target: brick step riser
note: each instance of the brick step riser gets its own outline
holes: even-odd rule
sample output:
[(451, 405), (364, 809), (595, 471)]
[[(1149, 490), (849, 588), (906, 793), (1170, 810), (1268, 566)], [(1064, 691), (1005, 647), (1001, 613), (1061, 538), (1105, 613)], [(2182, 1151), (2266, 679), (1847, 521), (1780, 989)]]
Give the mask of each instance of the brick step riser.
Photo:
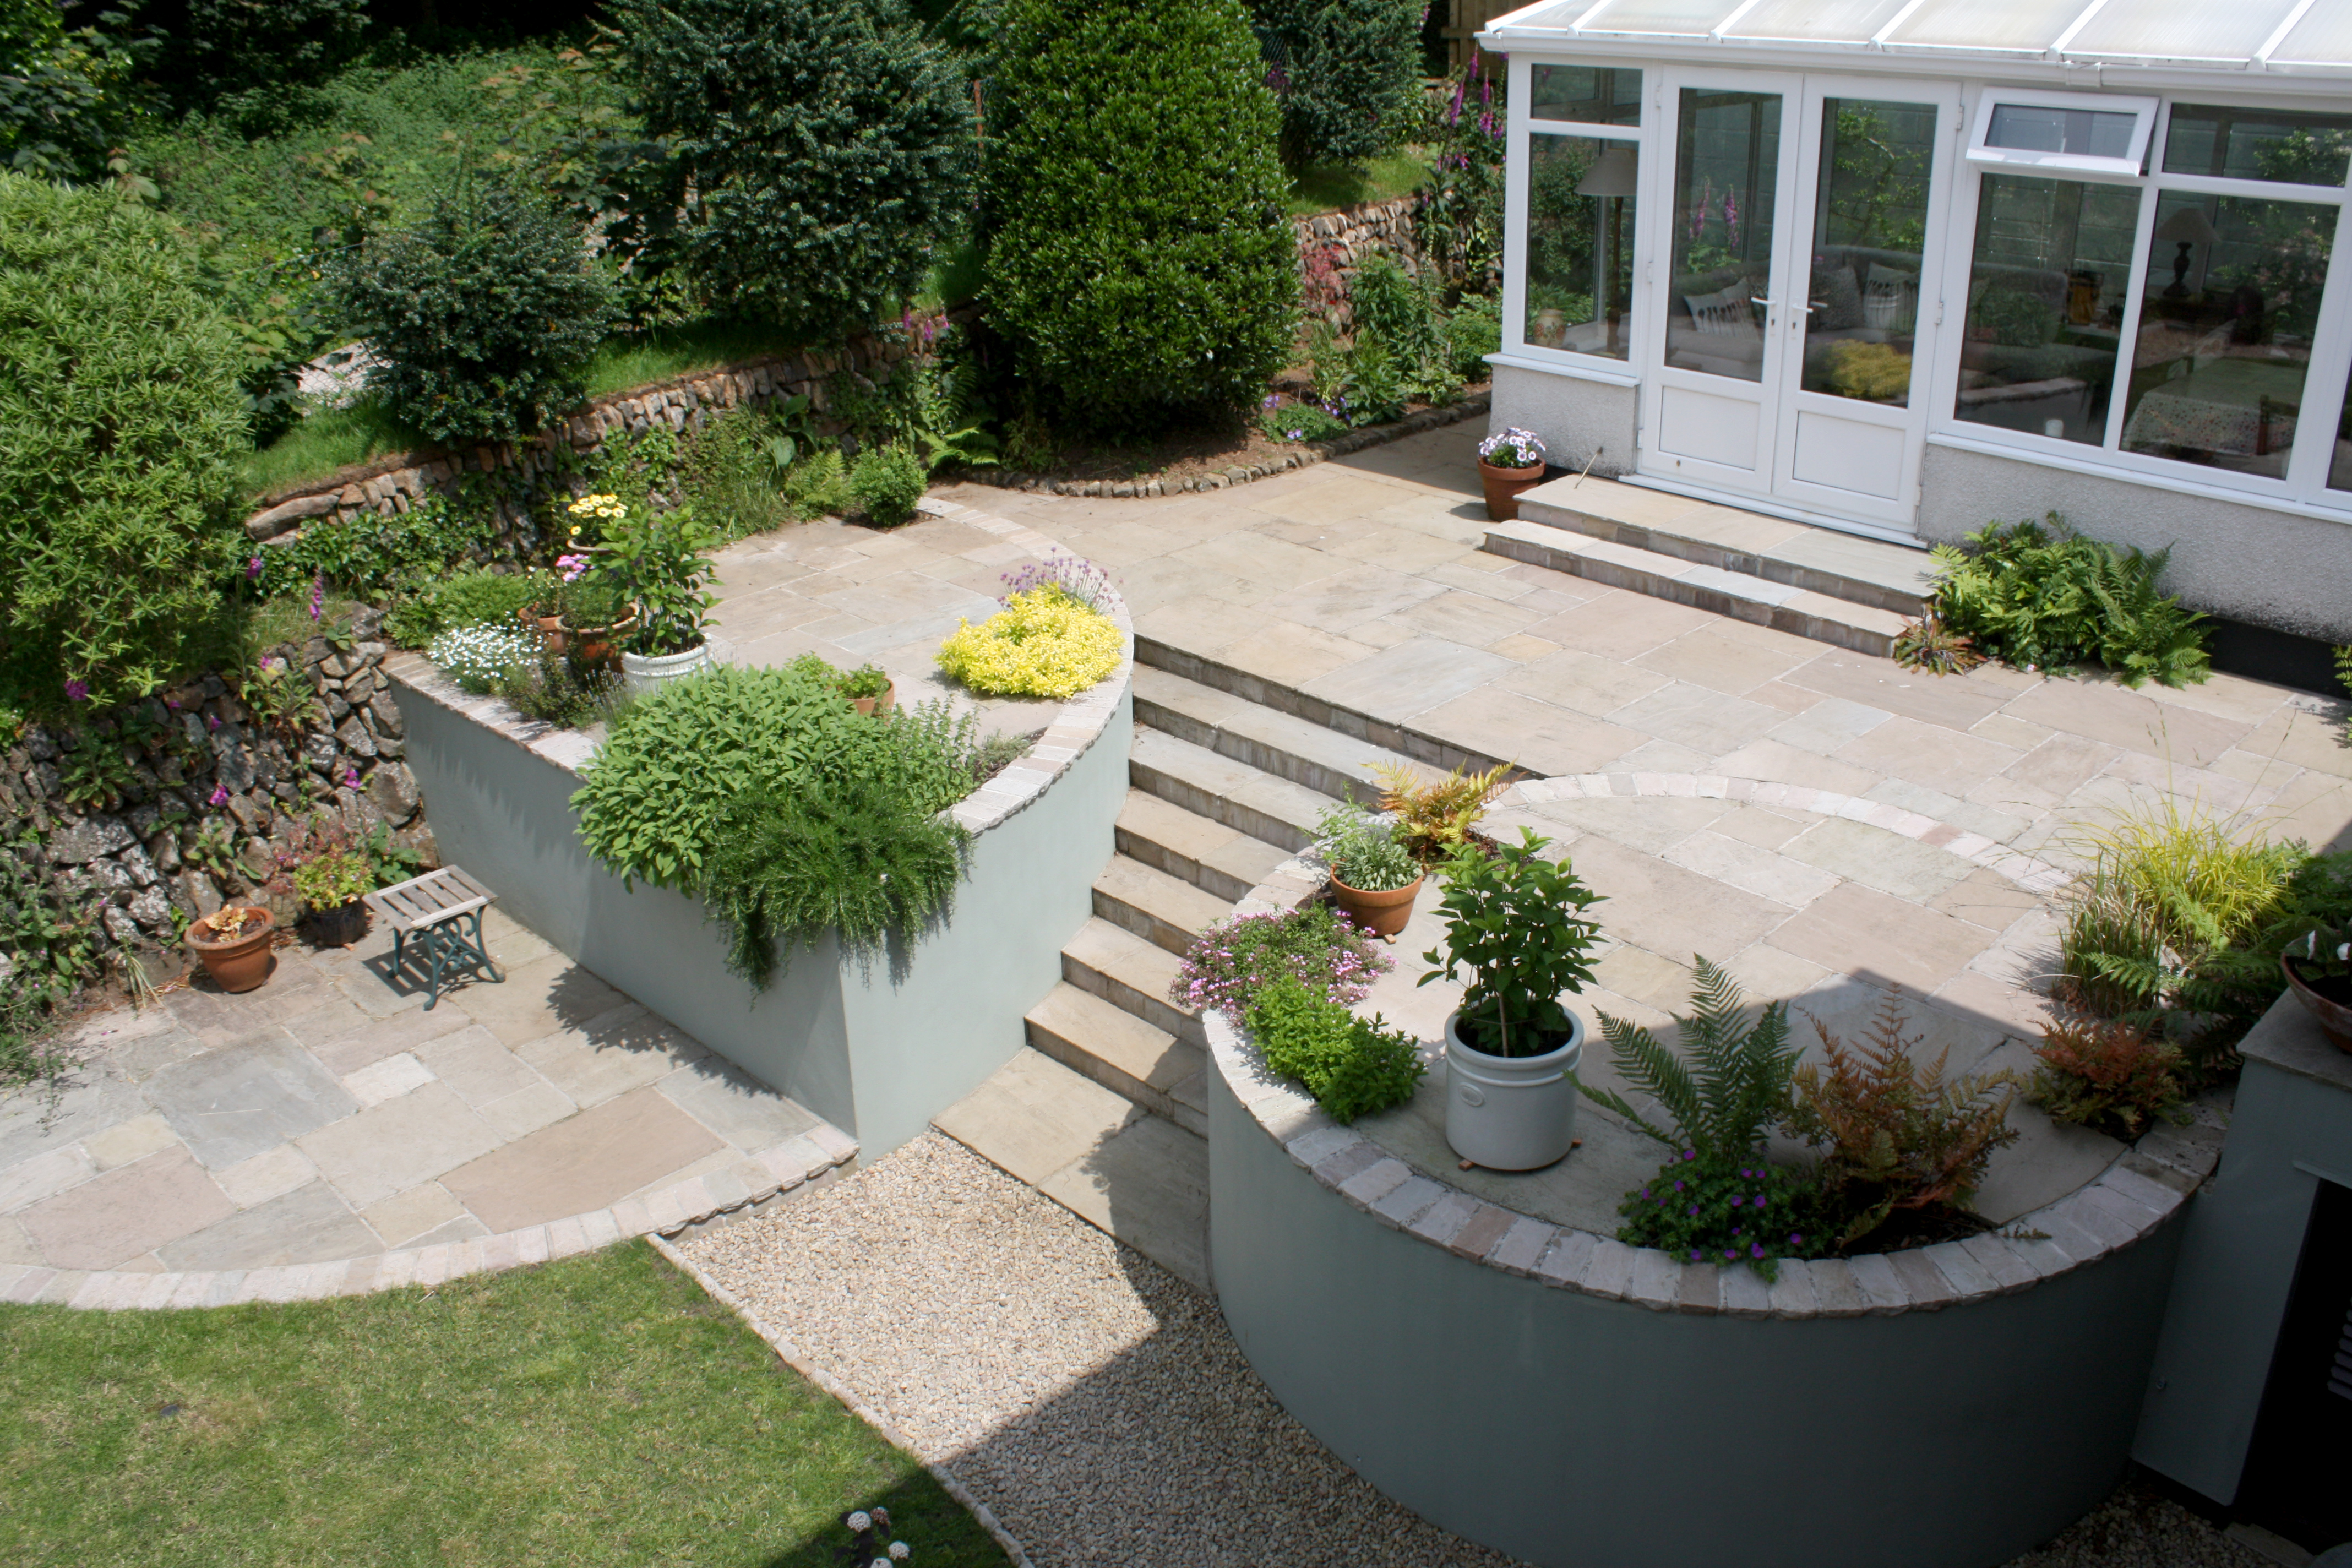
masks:
[(1129, 902), (1097, 887), (1092, 890), (1092, 912), (1097, 916), (1180, 957), (1190, 949), (1194, 934), (1152, 912)]
[(1879, 658), (1891, 658), (1893, 638), (1888, 635), (1873, 629), (1842, 624), (1790, 608), (1741, 598), (1691, 583), (1491, 532), (1484, 547), (1488, 552), (1620, 588)]
[(1093, 1053), (1080, 1041), (1069, 1038), (1033, 1019), (1025, 1022), (1027, 1042), (1035, 1049), (1136, 1104), (1139, 1108), (1204, 1138), (1209, 1134), (1205, 1118), (1201, 1112), (1147, 1084)]
[(1205, 1029), (1197, 1017), (1188, 1015), (1161, 997), (1142, 992), (1066, 953), (1062, 955), (1062, 977), (1072, 984), (1093, 994), (1150, 1025), (1202, 1048), (1206, 1049)]
[(1921, 614), (1925, 604), (1920, 595), (1790, 562), (1698, 540), (1594, 517), (1547, 503), (1522, 500), (1519, 519), (1681, 560), (1813, 592), (1869, 607), (1916, 617)]
[(1115, 831), (1115, 843), (1118, 852), (1151, 868), (1188, 882), (1218, 898), (1233, 903), (1248, 895), (1254, 886), (1240, 878), (1182, 855), (1122, 826)]
[(1354, 778), (1318, 763), (1216, 727), (1139, 695), (1134, 700), (1134, 722), (1166, 733), (1337, 800), (1353, 800), (1369, 807), (1376, 802), (1380, 790), (1368, 775)]
[(1234, 829), (1295, 853), (1308, 847), (1314, 839), (1311, 832), (1162, 773), (1130, 757), (1129, 776), (1132, 786)]
[[(1443, 770), (1482, 771), (1509, 760), (1465, 750), (1449, 742), (1338, 706), (1291, 688), (1276, 685), (1250, 673), (1139, 634), (1136, 640), (1137, 662), (1163, 670), (1360, 741), (1363, 741)], [(1268, 841), (1294, 849), (1304, 846), (1261, 834)]]

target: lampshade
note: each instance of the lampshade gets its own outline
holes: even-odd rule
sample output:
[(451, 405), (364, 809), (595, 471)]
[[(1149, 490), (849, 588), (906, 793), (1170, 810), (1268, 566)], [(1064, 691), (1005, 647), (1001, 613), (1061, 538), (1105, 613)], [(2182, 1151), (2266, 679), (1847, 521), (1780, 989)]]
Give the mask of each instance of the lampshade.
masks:
[(2175, 209), (2156, 229), (2154, 238), (2160, 242), (2186, 242), (2200, 246), (2210, 245), (2219, 237), (2201, 206), (2189, 205)]
[(1637, 158), (1635, 149), (1629, 147), (1613, 147), (1601, 153), (1576, 187), (1578, 195), (1590, 197), (1633, 196), (1637, 191)]

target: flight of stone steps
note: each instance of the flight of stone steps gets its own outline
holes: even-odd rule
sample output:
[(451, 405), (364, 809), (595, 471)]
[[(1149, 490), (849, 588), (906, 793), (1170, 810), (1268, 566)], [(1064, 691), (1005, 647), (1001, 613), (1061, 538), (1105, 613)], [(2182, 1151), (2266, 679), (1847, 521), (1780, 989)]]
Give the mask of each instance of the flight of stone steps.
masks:
[(1063, 980), (1026, 1015), (1027, 1047), (973, 1094), (936, 1118), (939, 1128), (1193, 1283), (1207, 1285), (1206, 1039), (1197, 1016), (1168, 999), (1188, 944), (1287, 858), (1312, 843), (1317, 816), (1337, 798), (1370, 801), (1376, 793), (1365, 763), (1406, 763), (1433, 776), (1443, 769), (1210, 684), (1208, 679), (1252, 688), (1235, 673), (1192, 665), (1195, 680), (1144, 660), (1192, 663), (1143, 638), (1134, 671), (1134, 721), (1129, 794), (1116, 828), (1116, 853), (1093, 886), (1094, 915), (1062, 949)]

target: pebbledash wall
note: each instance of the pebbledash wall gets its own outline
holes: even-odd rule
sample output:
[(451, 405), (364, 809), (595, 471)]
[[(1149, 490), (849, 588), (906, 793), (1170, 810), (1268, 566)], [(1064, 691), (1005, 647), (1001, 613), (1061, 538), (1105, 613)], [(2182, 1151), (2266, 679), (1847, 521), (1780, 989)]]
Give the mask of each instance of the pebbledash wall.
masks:
[(909, 947), (867, 965), (843, 954), (832, 936), (783, 955), (770, 990), (760, 994), (724, 969), (722, 941), (698, 900), (647, 885), (629, 888), (587, 856), (571, 801), (596, 746), (582, 734), (523, 722), (503, 701), (461, 693), (419, 657), (398, 658), (390, 669), (407, 725), (409, 758), (430, 802), (444, 857), (499, 891), (504, 910), (580, 963), (779, 1091), (852, 1134), (870, 1160), (922, 1132), (932, 1116), (970, 1091), (1024, 1045), (1024, 1016), (1060, 978), (1060, 947), (1091, 915), (1091, 883), (1112, 852), (1114, 824), (1126, 793), (1134, 633), (1123, 603), (1114, 612), (1128, 642), (1118, 672), (1067, 703), (1034, 748), (954, 811), (976, 837), (950, 913)]

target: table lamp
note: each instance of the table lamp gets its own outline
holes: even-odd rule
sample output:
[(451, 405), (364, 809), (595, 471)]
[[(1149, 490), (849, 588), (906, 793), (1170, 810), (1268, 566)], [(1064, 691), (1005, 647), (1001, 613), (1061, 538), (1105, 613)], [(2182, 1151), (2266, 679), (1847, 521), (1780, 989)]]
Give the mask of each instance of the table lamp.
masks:
[(2153, 238), (2159, 243), (2177, 242), (2179, 248), (2172, 262), (2173, 282), (2161, 292), (2166, 299), (2183, 299), (2189, 293), (2185, 281), (2193, 247), (2209, 246), (2220, 237), (2201, 207), (2193, 205), (2178, 208), (2158, 226)]
[(1585, 197), (1615, 198), (1609, 209), (1608, 246), (1602, 269), (1602, 313), (1606, 327), (1606, 353), (1613, 358), (1620, 353), (1619, 336), (1620, 311), (1616, 300), (1615, 275), (1620, 250), (1622, 199), (1636, 194), (1638, 171), (1636, 150), (1629, 146), (1617, 146), (1601, 153), (1578, 184), (1577, 194)]

